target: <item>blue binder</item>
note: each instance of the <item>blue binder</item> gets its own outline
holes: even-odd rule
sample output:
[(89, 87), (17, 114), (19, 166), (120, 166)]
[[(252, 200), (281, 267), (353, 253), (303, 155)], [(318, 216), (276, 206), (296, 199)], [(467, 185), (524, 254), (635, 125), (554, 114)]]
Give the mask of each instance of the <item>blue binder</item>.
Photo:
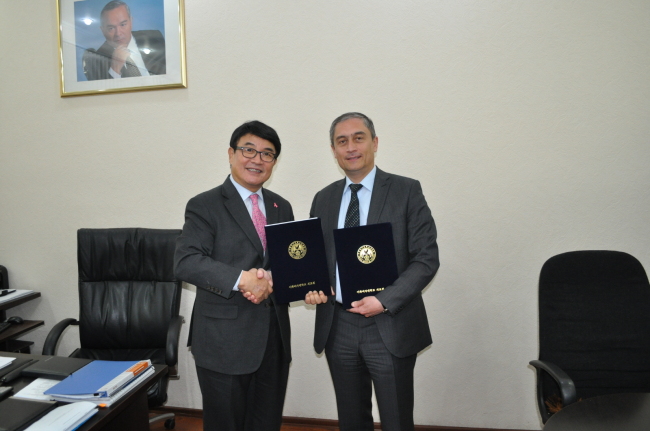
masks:
[(72, 374), (43, 393), (47, 395), (73, 395), (106, 396), (111, 394), (100, 393), (99, 389), (128, 369), (141, 361), (109, 361), (95, 360)]

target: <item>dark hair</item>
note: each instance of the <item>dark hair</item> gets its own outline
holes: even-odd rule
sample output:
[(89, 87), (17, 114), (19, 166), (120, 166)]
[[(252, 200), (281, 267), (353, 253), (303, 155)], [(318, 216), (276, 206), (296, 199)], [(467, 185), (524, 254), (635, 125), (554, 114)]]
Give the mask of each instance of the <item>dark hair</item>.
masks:
[(259, 121), (255, 120), (243, 124), (236, 128), (232, 134), (230, 142), (230, 147), (236, 151), (238, 141), (245, 135), (250, 134), (266, 140), (270, 142), (274, 145), (276, 152), (276, 158), (280, 155), (281, 149), (281, 144), (280, 139), (276, 131), (269, 126)]
[(102, 26), (103, 24), (103, 18), (105, 13), (109, 11), (117, 8), (123, 6), (125, 6), (126, 9), (129, 17), (131, 17), (131, 14), (129, 6), (123, 1), (119, 0), (112, 0), (107, 3), (102, 10), (100, 14), (100, 16), (102, 20)]
[(376, 135), (373, 122), (370, 118), (363, 114), (358, 112), (348, 112), (336, 118), (332, 123), (330, 129), (330, 141), (333, 146), (334, 142), (334, 137), (335, 129), (336, 125), (340, 123), (349, 119), (356, 118), (363, 120), (365, 126), (367, 127), (371, 134), (371, 139), (375, 139)]

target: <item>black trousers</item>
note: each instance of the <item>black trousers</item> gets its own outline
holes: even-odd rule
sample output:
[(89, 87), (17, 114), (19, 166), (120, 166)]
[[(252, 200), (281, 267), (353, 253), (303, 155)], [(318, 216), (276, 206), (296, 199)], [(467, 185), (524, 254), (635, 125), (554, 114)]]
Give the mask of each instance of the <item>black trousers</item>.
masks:
[(413, 415), (414, 397), (413, 375), (417, 354), (400, 359), (389, 352), (382, 340), (374, 319), (346, 311), (337, 304), (331, 329), (325, 349), (336, 395), (340, 431), (373, 431), (374, 427), (372, 413), (372, 387), (374, 386), (383, 431), (414, 431)]
[(203, 409), (204, 431), (280, 431), (289, 369), (289, 362), (285, 356), (278, 321), (274, 310), (272, 310), (270, 327), (266, 350), (260, 368), (252, 374), (236, 375), (224, 374), (196, 366), (203, 401)]

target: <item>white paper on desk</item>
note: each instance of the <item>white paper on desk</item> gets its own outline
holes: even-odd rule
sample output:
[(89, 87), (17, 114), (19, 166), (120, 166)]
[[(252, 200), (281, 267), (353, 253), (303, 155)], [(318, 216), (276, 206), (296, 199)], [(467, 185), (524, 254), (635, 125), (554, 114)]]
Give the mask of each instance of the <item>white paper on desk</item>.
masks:
[(60, 380), (49, 379), (41, 378), (37, 378), (24, 388), (14, 395), (14, 397), (21, 398), (37, 400), (44, 400), (48, 401), (53, 399), (50, 395), (45, 395), (44, 392), (60, 382)]
[(70, 431), (75, 429), (85, 422), (98, 411), (98, 406), (90, 402), (81, 401), (61, 406), (56, 408), (26, 429), (25, 431)]
[(15, 290), (15, 292), (0, 297), (0, 304), (19, 298), (23, 296), (25, 296), (33, 292), (32, 290)]
[(13, 363), (13, 361), (17, 358), (9, 357), (0, 357), (0, 369), (4, 368), (4, 367), (8, 366)]

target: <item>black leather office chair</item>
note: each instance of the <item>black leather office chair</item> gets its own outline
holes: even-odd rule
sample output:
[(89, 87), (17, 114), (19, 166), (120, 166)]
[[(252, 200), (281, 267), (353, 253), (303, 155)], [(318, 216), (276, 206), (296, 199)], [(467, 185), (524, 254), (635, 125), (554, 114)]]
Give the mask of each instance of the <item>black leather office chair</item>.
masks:
[(617, 393), (650, 392), (650, 285), (644, 268), (637, 259), (627, 253), (612, 251), (574, 251), (552, 257), (542, 267), (539, 283), (539, 328), (540, 348), (539, 359), (529, 362), (536, 368), (538, 405), (543, 422), (547, 421), (552, 414), (546, 405), (557, 402), (559, 409), (578, 400), (600, 395)]
[[(178, 341), (183, 317), (179, 315), (181, 296), (181, 282), (175, 279), (173, 273), (173, 259), (176, 238), (180, 235), (181, 230), (167, 230), (132, 228), (112, 229), (81, 229), (77, 232), (80, 312), (79, 320), (68, 318), (55, 325), (47, 336), (43, 350), (44, 355), (54, 355), (58, 341), (65, 328), (70, 325), (79, 325), (80, 345), (70, 356), (75, 357), (105, 360), (133, 360), (150, 359), (155, 364), (166, 364), (170, 369), (170, 375), (163, 377), (148, 389), (149, 408), (162, 406), (167, 398), (168, 378), (177, 378)], [(154, 417), (151, 421), (165, 420), (165, 428), (172, 429), (175, 424), (173, 413)]]

